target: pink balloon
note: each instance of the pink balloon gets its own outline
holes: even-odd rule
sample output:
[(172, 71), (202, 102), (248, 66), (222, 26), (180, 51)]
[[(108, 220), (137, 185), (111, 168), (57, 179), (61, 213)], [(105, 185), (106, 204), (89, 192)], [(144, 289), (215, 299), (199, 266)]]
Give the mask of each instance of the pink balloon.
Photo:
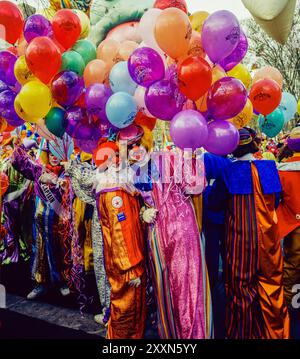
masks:
[(150, 8), (145, 12), (140, 21), (139, 26), (140, 36), (141, 34), (142, 39), (146, 45), (156, 50), (161, 50), (155, 38), (154, 32), (156, 21), (160, 14), (161, 14), (162, 10), (154, 8)]

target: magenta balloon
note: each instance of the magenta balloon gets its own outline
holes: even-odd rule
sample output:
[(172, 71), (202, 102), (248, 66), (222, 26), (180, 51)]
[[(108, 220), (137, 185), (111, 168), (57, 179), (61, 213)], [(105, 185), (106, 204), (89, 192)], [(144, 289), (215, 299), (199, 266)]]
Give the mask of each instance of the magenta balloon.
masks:
[(29, 17), (26, 21), (24, 28), (24, 36), (27, 42), (30, 43), (34, 38), (42, 36), (51, 37), (53, 36), (53, 31), (52, 26), (49, 20), (43, 16), (39, 14), (34, 14)]
[(219, 63), (224, 69), (225, 71), (229, 71), (232, 69), (242, 61), (246, 55), (248, 50), (248, 41), (246, 36), (243, 31), (241, 31), (240, 40), (237, 46), (233, 52)]
[(187, 149), (191, 148), (194, 150), (203, 146), (206, 141), (208, 136), (208, 132), (207, 123), (205, 119), (198, 111), (192, 110), (186, 110), (178, 113), (172, 120), (170, 124), (170, 133), (172, 140), (176, 146), (182, 149)]
[(179, 82), (178, 81), (178, 68), (177, 64), (173, 63), (166, 69), (165, 75), (165, 79), (169, 81), (173, 84), (178, 87)]
[(176, 114), (182, 110), (183, 106), (186, 101), (186, 98), (174, 84), (167, 80), (162, 80), (155, 83), (148, 88), (145, 95), (145, 102), (146, 106), (149, 111), (153, 116), (162, 120), (171, 120)]
[(24, 122), (17, 114), (14, 107), (14, 102), (17, 94), (11, 90), (10, 89), (0, 93), (0, 116), (7, 120), (11, 125), (16, 127), (22, 124), (24, 124)]
[(66, 133), (73, 138), (77, 140), (87, 140), (93, 137), (94, 132), (96, 128), (90, 124), (87, 114), (85, 109), (75, 106), (66, 111), (65, 117), (65, 121)]
[(206, 20), (203, 25), (202, 32), (202, 44), (205, 51), (213, 63), (217, 63), (219, 62), (228, 56), (234, 51), (237, 46), (240, 39), (240, 25), (238, 20), (234, 14), (229, 11), (225, 10), (221, 10), (215, 12), (209, 16)]
[(15, 55), (8, 51), (1, 51), (0, 54), (0, 80), (4, 82), (6, 84), (10, 86), (14, 86), (16, 84), (17, 80), (14, 74), (14, 67), (16, 60), (17, 62), (17, 58)]
[(133, 52), (128, 61), (128, 68), (131, 78), (138, 84), (144, 87), (149, 87), (154, 83), (164, 78), (165, 74), (165, 68), (164, 63), (160, 55), (154, 49), (147, 47), (138, 48)]
[(208, 124), (208, 135), (206, 143), (204, 147), (207, 151), (213, 154), (223, 156), (231, 153), (237, 148), (239, 141), (239, 133), (236, 127), (232, 123), (225, 121), (213, 121)]
[(77, 139), (76, 142), (77, 146), (84, 152), (92, 154), (94, 151), (98, 146), (99, 141), (101, 137), (101, 132), (100, 130), (95, 128), (94, 132), (92, 137), (87, 139)]
[(84, 90), (84, 83), (83, 78), (74, 72), (70, 71), (63, 71), (55, 76), (52, 82), (51, 88), (53, 97), (59, 105), (67, 107), (71, 106), (79, 99), (82, 94)]
[(209, 91), (208, 94), (207, 104), (209, 112), (212, 118), (216, 120), (225, 120), (230, 119), (238, 115), (243, 109), (246, 104), (247, 100), (247, 91), (245, 87), (241, 81), (235, 78), (231, 77), (225, 77), (215, 82)]
[(102, 84), (93, 84), (86, 90), (85, 97), (86, 107), (88, 111), (88, 114), (94, 117), (99, 120), (106, 120), (108, 121), (106, 114), (106, 105), (108, 100), (113, 93), (109, 86)]

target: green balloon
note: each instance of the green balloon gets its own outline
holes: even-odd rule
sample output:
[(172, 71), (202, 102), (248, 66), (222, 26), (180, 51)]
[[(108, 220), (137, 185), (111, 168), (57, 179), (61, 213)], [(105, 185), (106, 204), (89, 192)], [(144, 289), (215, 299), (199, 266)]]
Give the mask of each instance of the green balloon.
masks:
[(279, 134), (282, 129), (284, 125), (284, 114), (281, 108), (277, 107), (272, 113), (264, 117), (264, 116), (260, 115), (259, 118), (259, 124), (260, 130), (270, 138), (275, 137)]
[(56, 136), (61, 138), (64, 134), (65, 133), (66, 125), (64, 119), (65, 111), (62, 109), (57, 107), (53, 107), (49, 112), (45, 118), (45, 123), (47, 128), (50, 132)]
[(96, 48), (95, 45), (91, 42), (87, 40), (80, 40), (76, 42), (73, 48), (73, 50), (80, 54), (82, 57), (86, 65), (91, 61), (97, 58)]
[(85, 68), (85, 63), (82, 57), (78, 52), (72, 51), (68, 51), (62, 54), (62, 63), (61, 70), (63, 71), (65, 70), (74, 72), (81, 76), (82, 76)]

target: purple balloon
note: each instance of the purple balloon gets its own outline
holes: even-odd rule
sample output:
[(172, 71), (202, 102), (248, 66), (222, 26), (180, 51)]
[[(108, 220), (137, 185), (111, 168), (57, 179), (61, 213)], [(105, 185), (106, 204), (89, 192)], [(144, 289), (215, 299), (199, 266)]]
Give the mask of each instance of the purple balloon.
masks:
[(178, 68), (177, 64), (173, 63), (175, 64), (171, 64), (166, 70), (165, 75), (165, 79), (169, 81), (173, 84), (178, 87)]
[(105, 118), (101, 119), (100, 124), (100, 128), (102, 135), (102, 136), (106, 137), (105, 136), (109, 135), (109, 131), (118, 132), (120, 129), (112, 125), (107, 118)]
[(53, 98), (56, 100), (59, 105), (67, 107), (71, 106), (79, 99), (82, 94), (84, 90), (84, 79), (74, 72), (70, 71), (63, 71), (56, 75), (53, 80), (51, 86)]
[(205, 51), (213, 63), (218, 63), (222, 60), (228, 56), (234, 51), (237, 46), (240, 39), (240, 25), (238, 20), (234, 14), (229, 11), (225, 10), (221, 10), (215, 12), (209, 16), (206, 20), (203, 25), (202, 32), (202, 44)]
[(164, 78), (165, 74), (165, 68), (164, 63), (160, 55), (154, 49), (147, 47), (143, 47), (135, 50), (130, 57), (128, 61), (128, 68), (131, 78), (138, 84), (144, 87), (149, 87), (154, 83)]
[(245, 87), (241, 81), (235, 78), (231, 77), (224, 77), (213, 84), (208, 93), (207, 104), (208, 109), (210, 114), (213, 119), (218, 120), (225, 120), (230, 119), (238, 115), (243, 109), (246, 104), (247, 100), (247, 91)]
[(243, 31), (241, 31), (240, 38), (240, 40), (237, 46), (233, 52), (219, 63), (224, 69), (225, 71), (229, 71), (232, 69), (242, 61), (246, 55), (248, 50), (248, 41), (246, 36)]
[(95, 129), (95, 130), (92, 137), (88, 139), (77, 139), (76, 142), (77, 146), (84, 152), (92, 154), (94, 151), (98, 146), (99, 141), (101, 137), (101, 132), (99, 129)]
[(34, 14), (29, 17), (26, 22), (24, 28), (24, 36), (27, 42), (30, 43), (34, 38), (42, 36), (51, 37), (53, 36), (53, 31), (52, 26), (49, 20), (43, 16), (39, 14)]
[(172, 140), (176, 146), (182, 149), (186, 149), (191, 148), (194, 150), (203, 146), (206, 141), (208, 136), (208, 132), (207, 123), (204, 117), (198, 111), (192, 110), (186, 110), (178, 113), (172, 120), (170, 124), (170, 133)]
[(102, 84), (92, 84), (86, 91), (85, 95), (85, 99), (87, 110), (89, 115), (96, 119), (100, 120), (104, 120), (108, 121), (106, 114), (106, 105), (108, 100), (113, 93), (110, 87), (106, 85)]
[(213, 154), (223, 156), (231, 153), (237, 148), (239, 141), (239, 133), (236, 127), (232, 123), (225, 121), (213, 121), (208, 124), (208, 137), (204, 149)]
[(171, 120), (176, 114), (182, 110), (183, 106), (186, 101), (186, 98), (180, 91), (176, 86), (169, 81), (164, 79), (155, 83), (148, 88), (145, 95), (145, 102), (146, 106), (149, 111), (153, 116), (162, 120)]
[(1, 51), (0, 54), (0, 80), (4, 82), (6, 84), (10, 86), (14, 86), (17, 82), (16, 78), (14, 74), (14, 67), (16, 60), (17, 62), (17, 58), (15, 55), (8, 51)]
[(14, 107), (14, 102), (16, 97), (16, 93), (15, 93), (11, 90), (7, 90), (0, 93), (0, 116), (2, 117), (13, 126), (18, 126), (22, 124), (24, 124), (24, 122), (17, 114)]
[(7, 85), (2, 81), (0, 79), (0, 94), (2, 92), (10, 89), (8, 85)]
[(95, 130), (95, 127), (90, 124), (87, 114), (85, 109), (75, 106), (66, 111), (65, 117), (64, 122), (65, 120), (66, 133), (71, 137), (77, 140), (87, 140), (90, 138), (92, 138)]

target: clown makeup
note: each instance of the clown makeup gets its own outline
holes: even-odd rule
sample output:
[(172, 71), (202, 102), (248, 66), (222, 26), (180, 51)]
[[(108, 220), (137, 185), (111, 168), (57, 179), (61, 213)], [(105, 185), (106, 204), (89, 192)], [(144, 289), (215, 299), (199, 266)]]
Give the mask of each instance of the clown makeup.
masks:
[(49, 162), (51, 166), (55, 166), (59, 165), (60, 162), (58, 158), (51, 153), (49, 153)]
[(128, 146), (128, 150), (129, 160), (131, 162), (142, 162), (145, 158), (147, 154), (147, 152), (144, 146), (141, 145), (140, 142), (138, 142), (134, 144)]

